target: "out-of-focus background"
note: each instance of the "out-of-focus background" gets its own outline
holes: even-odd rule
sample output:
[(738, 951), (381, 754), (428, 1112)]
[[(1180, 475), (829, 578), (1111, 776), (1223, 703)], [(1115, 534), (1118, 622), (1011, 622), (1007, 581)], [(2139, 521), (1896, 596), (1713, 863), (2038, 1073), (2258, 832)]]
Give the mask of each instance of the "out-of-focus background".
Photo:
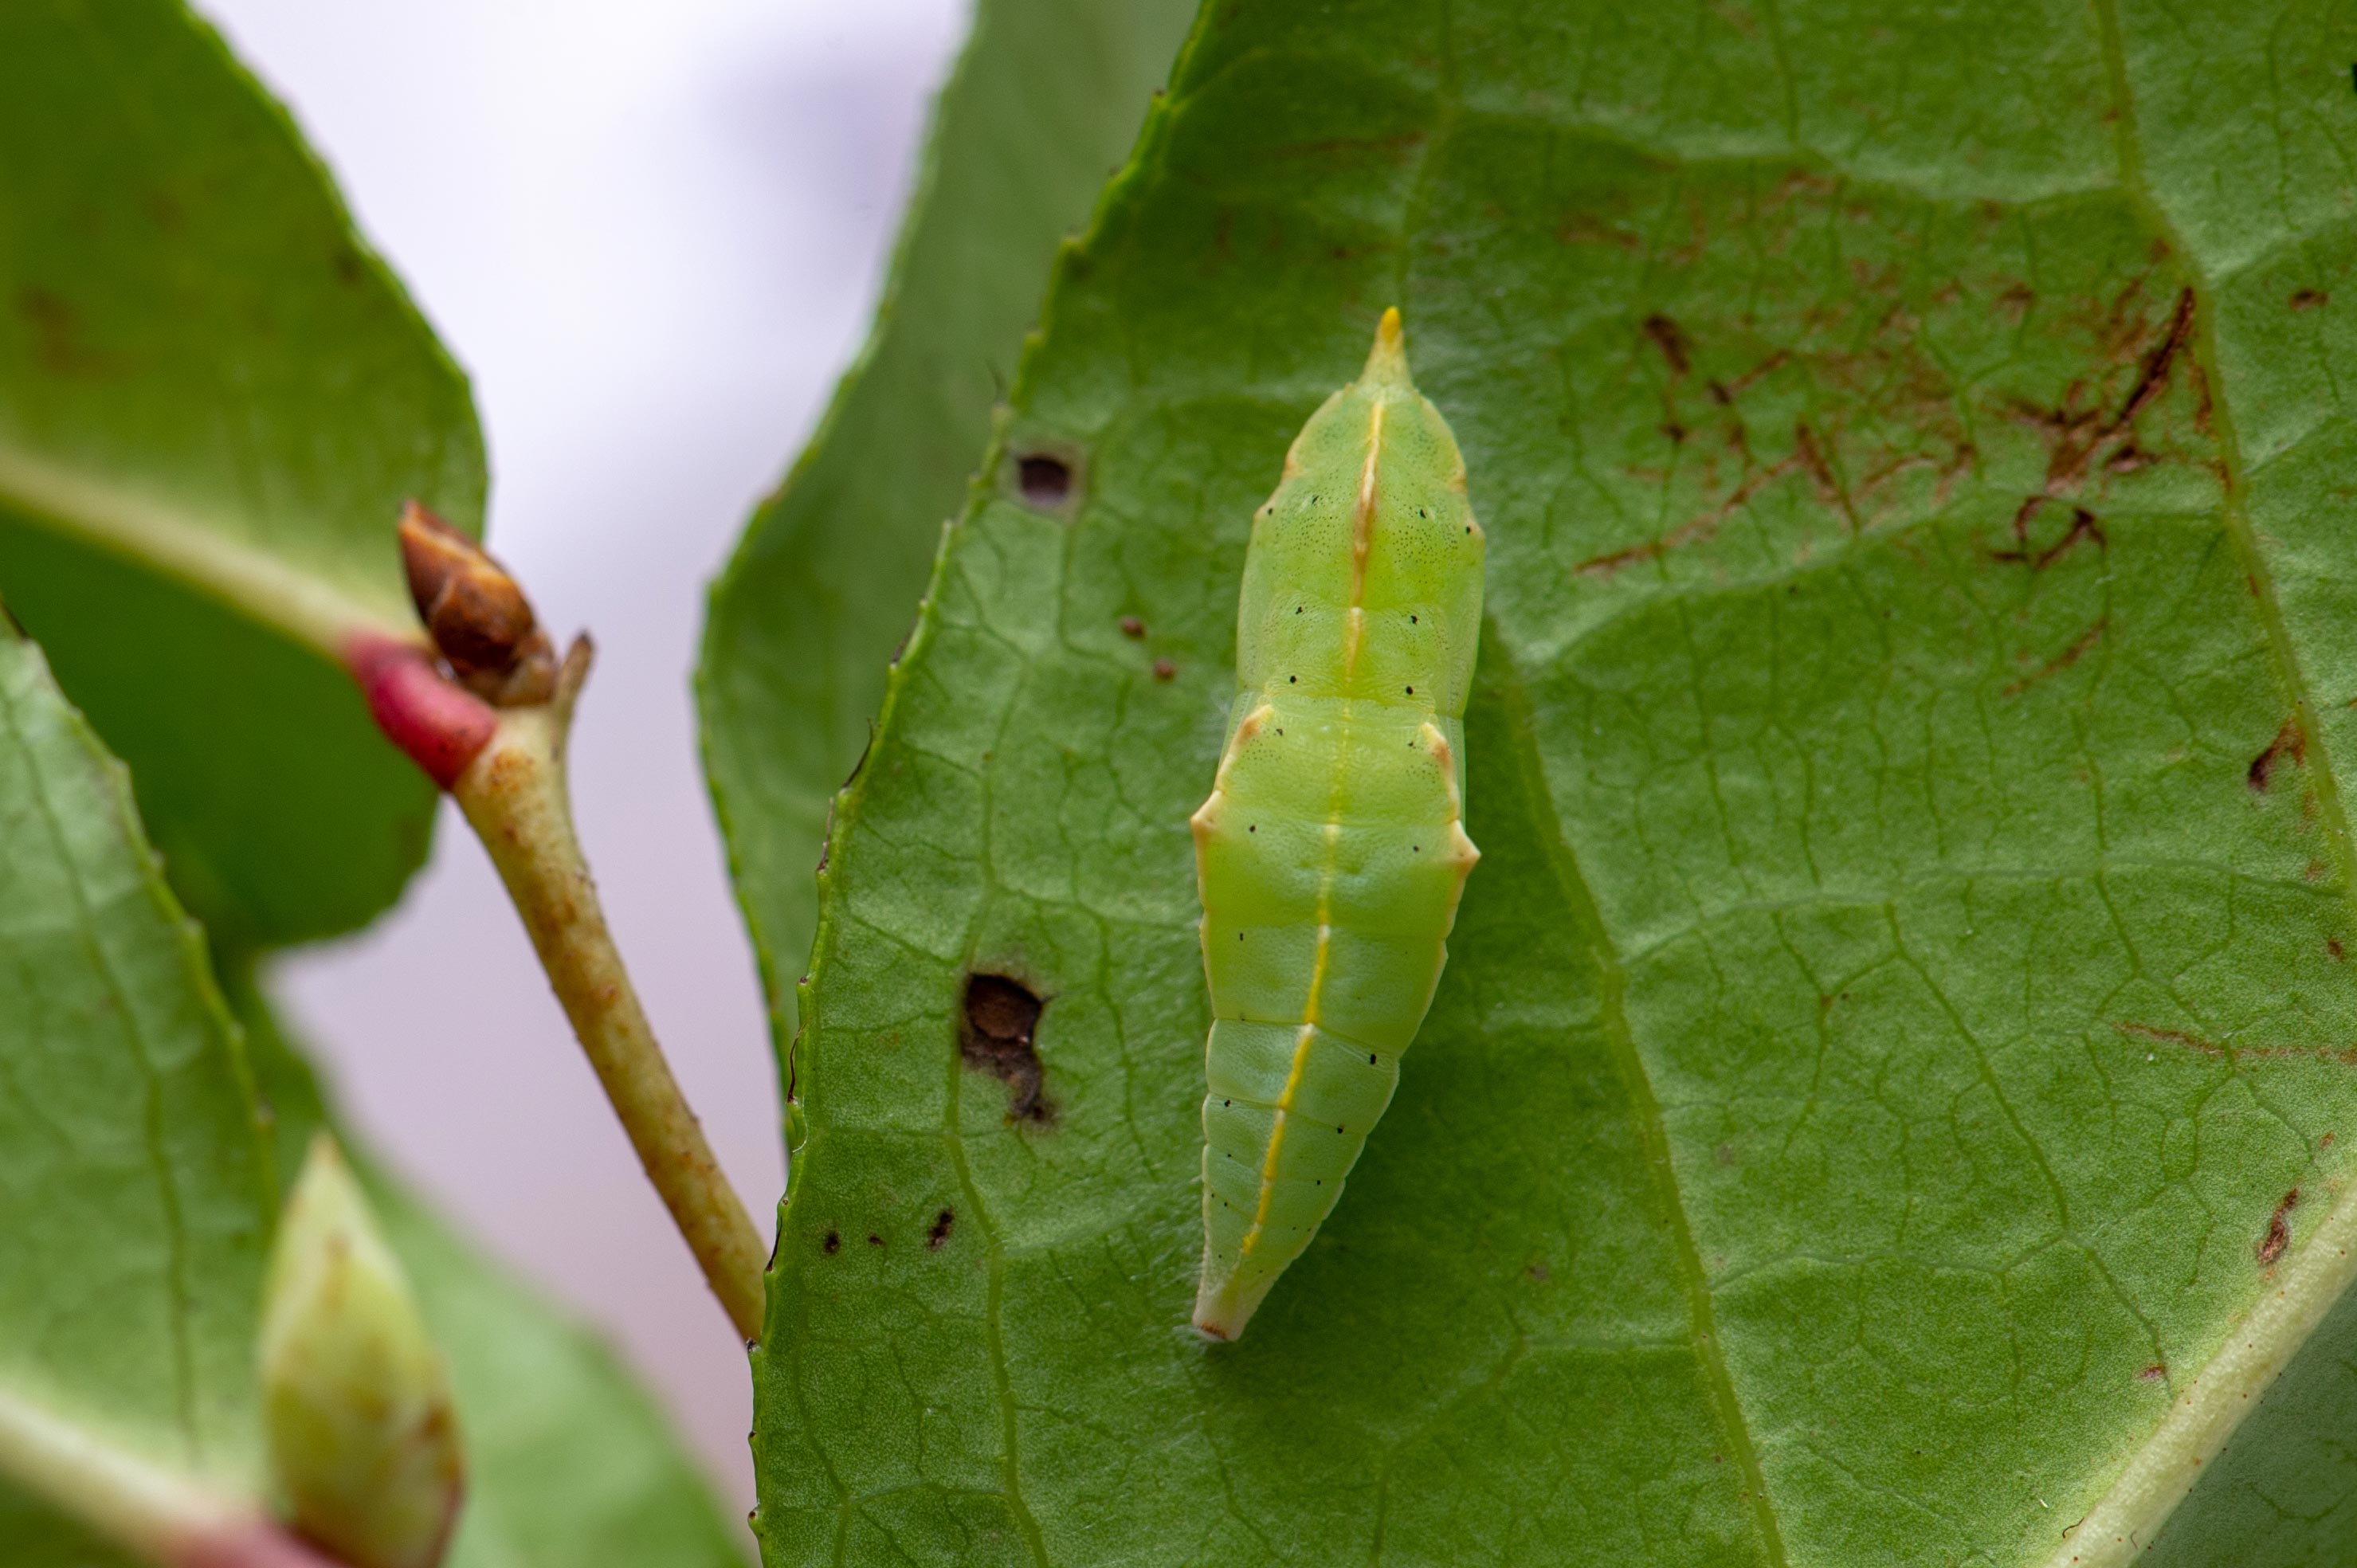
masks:
[[(554, 631), (593, 628), (601, 654), (574, 738), (576, 807), (614, 925), (660, 1034), (731, 1176), (766, 1227), (783, 1182), (773, 1068), (756, 976), (699, 769), (690, 687), (706, 583), (725, 562), (745, 517), (802, 445), (864, 332), (913, 166), (929, 99), (963, 32), (965, 0), (197, 0), (328, 160), (360, 222), (471, 375), (491, 455), (490, 542), (524, 581)], [(608, 1332), (663, 1399), (737, 1504), (750, 1503), (746, 1362), (604, 1104), (479, 850), (447, 808), (433, 862), (392, 917), (361, 938), (285, 964), (280, 989), (378, 1147), (495, 1251)], [(436, 1028), (450, 992), (469, 997), (468, 1030)]]

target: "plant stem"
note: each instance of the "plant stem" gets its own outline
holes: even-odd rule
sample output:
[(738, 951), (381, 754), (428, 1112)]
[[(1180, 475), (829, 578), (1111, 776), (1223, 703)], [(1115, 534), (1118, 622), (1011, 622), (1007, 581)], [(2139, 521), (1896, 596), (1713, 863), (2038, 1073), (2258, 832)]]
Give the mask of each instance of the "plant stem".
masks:
[(335, 1564), (267, 1518), (251, 1502), (218, 1495), (190, 1478), (124, 1452), (90, 1431), (13, 1395), (0, 1392), (0, 1471), (103, 1538), (162, 1568), (335, 1568)]
[(726, 1181), (657, 1043), (608, 929), (572, 820), (564, 759), (574, 706), (591, 661), (586, 637), (567, 655), (552, 701), (500, 710), (492, 736), (450, 784), (450, 791), (489, 853), (529, 933), (550, 983), (651, 1181), (740, 1337), (749, 1342), (760, 1337), (767, 1249), (748, 1210)]
[(355, 628), (340, 651), (381, 731), (456, 800), (500, 874), (557, 997), (648, 1175), (743, 1341), (759, 1338), (767, 1254), (759, 1230), (724, 1176), (655, 1039), (608, 928), (572, 822), (565, 757), (573, 712), (592, 660), (589, 640), (577, 638), (560, 667), (522, 587), (472, 540), (411, 501), (397, 529), (410, 594), (428, 639), (422, 644)]

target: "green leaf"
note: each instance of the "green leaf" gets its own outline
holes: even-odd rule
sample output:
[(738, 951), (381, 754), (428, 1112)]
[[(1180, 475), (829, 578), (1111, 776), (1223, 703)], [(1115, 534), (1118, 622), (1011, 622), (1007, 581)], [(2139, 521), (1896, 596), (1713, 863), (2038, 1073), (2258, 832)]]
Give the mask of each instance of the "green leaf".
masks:
[[(145, 1457), (235, 1487), (258, 1480), (253, 1339), (274, 1182), (238, 1041), (210, 977), (200, 934), (172, 898), (139, 829), (124, 772), (57, 691), (37, 648), (0, 624), (0, 1227), (8, 1262), (0, 1269), (0, 1398), (95, 1432)], [(0, 1499), (0, 1541), (39, 1539), (28, 1504)]]
[[(244, 964), (231, 971), (242, 1034), (215, 986), (201, 935), (178, 907), (141, 832), (124, 771), (58, 692), (32, 643), (0, 629), (0, 1405), (29, 1406), (156, 1462), (245, 1494), (262, 1482), (253, 1360), (265, 1237), (278, 1202), (275, 1185), (322, 1116), (317, 1088), (262, 1004)], [(607, 1349), (484, 1259), (394, 1185), (377, 1177), (373, 1194), (454, 1372), (468, 1461), (468, 1495), (451, 1568), (566, 1563), (587, 1568), (725, 1568), (740, 1561), (710, 1487)], [(0, 1480), (0, 1544), (10, 1568), (115, 1562), (89, 1534)], [(264, 1133), (247, 1047), (273, 1111)]]
[(0, 592), (45, 646), (62, 684), (134, 770), (142, 810), (182, 896), (221, 940), (279, 943), (356, 928), (389, 904), (425, 853), (433, 788), (377, 734), (338, 660), (355, 631), (416, 637), (393, 539), (398, 506), (411, 495), (477, 532), (485, 486), (481, 443), (465, 381), (382, 264), (363, 247), (327, 178), (278, 107), (177, 0), (128, 0), (105, 5), (17, 5), (0, 15)]
[[(2355, 1265), (2352, 862), (2340, 769), (2357, 762), (2357, 537), (2346, 528), (2357, 421), (2336, 380), (2357, 308), (2357, 21), (2312, 0), (1857, 7), (1831, 0), (1653, 6), (1216, 0), (1086, 242), (1061, 265), (985, 487), (950, 538), (862, 773), (837, 803), (795, 1067), (806, 1115), (756, 1369), (761, 1531), (770, 1563), (2095, 1563), (2148, 1543), (2179, 1564), (2337, 1561), (2352, 1502), (2340, 1292)], [(1220, 744), (1246, 524), (1302, 418), (1356, 368), (1379, 310), (1402, 306), (1418, 382), (1453, 421), (1491, 544), (1491, 613), (1468, 739), (1473, 875), (1438, 1002), (1340, 1208), (1237, 1345), (1207, 1348), (1184, 1333), (1197, 1260), (1202, 993), (1187, 829)], [(1047, 1001), (1036, 1039), (1051, 1119), (1011, 1123), (1006, 1087), (960, 1064), (960, 1000), (970, 972), (1012, 975)], [(1032, 505), (1007, 473), (1033, 452), (1077, 465), (1077, 506)], [(782, 896), (740, 850), (752, 908)]]
[(815, 912), (813, 877), (830, 797), (863, 755), (896, 646), (906, 634), (947, 519), (957, 511), (1039, 303), (1042, 278), (1060, 240), (1082, 225), (1105, 176), (1125, 153), (1196, 7), (1196, 0), (979, 0), (971, 38), (936, 106), (924, 162), (870, 338), (781, 489), (757, 513), (726, 574), (715, 584), (697, 684), (707, 770), (781, 1038), (791, 1029), (791, 986), (809, 950)]
[(430, 1320), (450, 1358), (469, 1450), (471, 1488), (448, 1568), (533, 1568), (548, 1563), (595, 1568), (742, 1568), (742, 1526), (731, 1523), (716, 1493), (662, 1415), (607, 1345), (483, 1257), (416, 1201), (380, 1178), (373, 1191), (389, 1230), (418, 1287)]

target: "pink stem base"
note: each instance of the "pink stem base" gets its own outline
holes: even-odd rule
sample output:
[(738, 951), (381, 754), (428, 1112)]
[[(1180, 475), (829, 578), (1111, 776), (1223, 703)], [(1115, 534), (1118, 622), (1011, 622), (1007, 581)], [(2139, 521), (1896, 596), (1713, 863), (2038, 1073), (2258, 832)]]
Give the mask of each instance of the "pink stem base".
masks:
[(344, 661), (361, 688), (379, 729), (447, 791), (490, 742), (497, 727), (497, 714), (490, 706), (445, 679), (425, 648), (382, 634), (368, 632), (354, 634), (345, 645)]

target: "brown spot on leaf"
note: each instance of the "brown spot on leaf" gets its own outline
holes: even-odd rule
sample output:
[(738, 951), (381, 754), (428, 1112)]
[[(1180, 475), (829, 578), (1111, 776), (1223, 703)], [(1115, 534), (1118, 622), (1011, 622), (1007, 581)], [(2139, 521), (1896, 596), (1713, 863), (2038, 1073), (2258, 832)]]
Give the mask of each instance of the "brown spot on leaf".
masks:
[(1556, 228), (1555, 236), (1558, 242), (1566, 245), (1605, 244), (1633, 253), (1642, 250), (1642, 242), (1637, 235), (1585, 212), (1573, 212)]
[(928, 1231), (927, 1246), (929, 1250), (937, 1251), (944, 1244), (950, 1236), (954, 1223), (954, 1211), (945, 1208), (939, 1212)]
[(2112, 424), (2113, 431), (2123, 429), (2164, 389), (2172, 364), (2190, 338), (2195, 304), (2193, 291), (2189, 287), (2180, 290), (2161, 342), (2146, 356), (2137, 380)]
[(1044, 1096), (1044, 1069), (1035, 1051), (1035, 1034), (1045, 1003), (1020, 982), (1003, 975), (981, 973), (970, 975), (964, 995), (959, 1045), (965, 1065), (998, 1078), (1008, 1086), (1008, 1120), (1043, 1124), (1052, 1120), (1052, 1109)]
[(1152, 667), (1152, 676), (1157, 682), (1166, 683), (1173, 680), (1177, 672), (1177, 666), (1169, 659), (1157, 659)]
[(1860, 524), (1847, 496), (1822, 449), (1815, 434), (1805, 422), (1795, 425), (1793, 459), (1809, 477), (1820, 502), (1840, 512), (1853, 532), (1860, 532)]
[(2108, 542), (2095, 516), (2083, 507), (2072, 507), (2070, 525), (2059, 539), (2042, 546), (2033, 544), (2029, 535), (2032, 521), (2050, 498), (2040, 494), (2027, 499), (2017, 511), (2011, 526), (2017, 542), (2014, 547), (1990, 552), (1991, 560), (2029, 564), (2033, 571), (2043, 571), (2083, 539), (2104, 548)]
[(2302, 288), (2294, 292), (2289, 298), (2289, 307), (2296, 312), (2306, 312), (2319, 308), (2330, 303), (2330, 295), (2325, 292), (2312, 288)]
[[(2136, 355), (2137, 376), (2115, 413), (2104, 415), (2083, 381), (2074, 381), (2055, 408), (2015, 405), (2012, 416), (2040, 433), (2049, 444), (2048, 470), (2040, 489), (2023, 499), (2012, 522), (2017, 547), (1993, 553), (1993, 559), (2028, 562), (2040, 568), (2083, 537), (2104, 542), (2088, 510), (2074, 505), (2072, 530), (2055, 545), (2040, 550), (2029, 545), (2029, 523), (2045, 503), (2073, 496), (2093, 471), (2129, 472), (2153, 461), (2137, 444), (2133, 422), (2164, 392), (2192, 332), (2195, 300), (2190, 288), (2181, 289), (2157, 343), (2151, 341), (2151, 328), (2134, 308), (2142, 286), (2138, 279), (2130, 283), (2115, 299), (2101, 329), (2110, 355), (2122, 365)], [(2196, 367), (2196, 383), (2206, 410), (2207, 388)], [(2195, 422), (2200, 427), (2204, 414), (2198, 409)]]
[(842, 1240), (839, 1231), (831, 1230), (825, 1235), (822, 1242), (822, 1251), (824, 1254), (832, 1256), (840, 1251)]
[(1804, 424), (1795, 427), (1795, 451), (1770, 467), (1754, 469), (1726, 499), (1708, 511), (1677, 525), (1656, 539), (1583, 561), (1572, 568), (1575, 575), (1608, 576), (1631, 564), (1658, 561), (1672, 551), (1712, 538), (1725, 520), (1749, 504), (1759, 492), (1779, 478), (1795, 472), (1809, 471), (1817, 478), (1811, 457), (1815, 455), (1814, 441)]
[[(2028, 471), (2010, 498), (2020, 511), (2007, 558), (2050, 565), (2086, 543), (2104, 544), (2107, 491), (2117, 476), (2201, 458), (2180, 449), (2198, 371), (2189, 352), (2197, 301), (2164, 272), (2141, 270), (2095, 297), (2034, 298), (2025, 283), (1983, 273), (1916, 287), (1907, 267), (1857, 263), (1858, 288), (1805, 305), (1791, 323), (1744, 312), (1642, 316), (1622, 352), (1665, 405), (1642, 422), (1647, 437), (1618, 471), (1668, 502), (1641, 536), (1615, 529), (1571, 561), (1576, 576), (1601, 576), (1664, 561), (1719, 538), (1756, 510), (1773, 537), (1798, 527), (1797, 564), (1811, 561), (1826, 521), (1840, 522), (1853, 537), (1944, 511), (1953, 489), (2013, 471), (2023, 442), (1995, 422), (2009, 418), (2036, 431)], [(1924, 348), (1937, 313), (1974, 310), (2049, 315), (2041, 329), (2070, 343), (2083, 366), (2069, 385), (2034, 392), (2035, 406), (1986, 383), (1962, 383)], [(1883, 220), (1872, 202), (1844, 203), (1805, 183), (1791, 183), (1767, 209), (1795, 201), (1867, 226)], [(1771, 386), (1792, 382), (1804, 395), (1769, 403), (1729, 370), (1757, 360), (1756, 377), (1792, 365)], [(1997, 466), (1986, 473), (1975, 429), (1986, 430)], [(1791, 334), (1781, 346), (1757, 334), (1780, 328)], [(1677, 259), (1656, 248), (1656, 260), (1674, 268)]]
[(2099, 617), (2066, 648), (2032, 672), (2012, 682), (2004, 689), (2003, 696), (2015, 697), (2031, 686), (2075, 664), (2098, 643), (2107, 628), (2108, 615)]
[(2150, 1381), (2159, 1381), (2167, 1377), (2167, 1367), (2163, 1364), (2157, 1363), (2144, 1367), (2137, 1375), (2141, 1380)]
[(1684, 331), (1673, 319), (1663, 314), (1656, 313), (1647, 317), (1641, 324), (1643, 332), (1661, 352), (1674, 375), (1683, 378), (1691, 369), (1691, 346)]
[(1713, 401), (1723, 406), (1730, 406), (1759, 381), (1781, 369), (1792, 360), (1790, 350), (1781, 349), (1772, 352), (1749, 370), (1739, 375), (1723, 381), (1714, 381), (1708, 384), (1708, 392)]
[(2273, 1211), (2266, 1229), (2255, 1249), (2255, 1254), (2261, 1266), (2271, 1266), (2278, 1261), (2287, 1248), (2290, 1239), (2288, 1217), (2299, 1201), (2299, 1190), (2295, 1187), (2286, 1194)]
[(2178, 1045), (2212, 1058), (2223, 1058), (2231, 1055), (2224, 1047), (2181, 1030), (2126, 1022), (2114, 1024), (2115, 1031), (2125, 1036)]
[(1031, 505), (1046, 510), (1060, 507), (1071, 493), (1072, 478), (1071, 467), (1064, 459), (1051, 454), (1035, 453), (1017, 456), (1016, 462), (1017, 486), (1023, 499)]
[(2249, 787), (2255, 793), (2265, 794), (2269, 788), (2273, 773), (2280, 761), (2287, 757), (2296, 767), (2304, 763), (2305, 739), (2296, 716), (2287, 720), (2274, 739), (2249, 765), (2246, 775)]
[(1341, 155), (1365, 156), (1389, 154), (1395, 161), (1420, 147), (1426, 139), (1426, 133), (1416, 129), (1379, 135), (1337, 136), (1279, 144), (1269, 148), (1261, 156), (1271, 158), (1324, 160)]
[(2245, 1061), (2301, 1060), (2330, 1062), (2344, 1066), (2357, 1066), (2357, 1046), (2342, 1047), (2313, 1046), (2223, 1045), (2181, 1030), (2127, 1022), (2115, 1022), (2114, 1030), (2124, 1036), (2179, 1046), (2213, 1058), (2238, 1064)]
[(1146, 633), (1146, 627), (1140, 618), (1132, 615), (1122, 617), (1118, 623), (1119, 629), (1124, 636), (1133, 640), (1142, 640)]
[(35, 285), (20, 288), (16, 297), (16, 310), (31, 332), (34, 359), (43, 371), (59, 377), (88, 377), (101, 375), (109, 368), (106, 358), (90, 348), (84, 337), (80, 311), (63, 295)]

